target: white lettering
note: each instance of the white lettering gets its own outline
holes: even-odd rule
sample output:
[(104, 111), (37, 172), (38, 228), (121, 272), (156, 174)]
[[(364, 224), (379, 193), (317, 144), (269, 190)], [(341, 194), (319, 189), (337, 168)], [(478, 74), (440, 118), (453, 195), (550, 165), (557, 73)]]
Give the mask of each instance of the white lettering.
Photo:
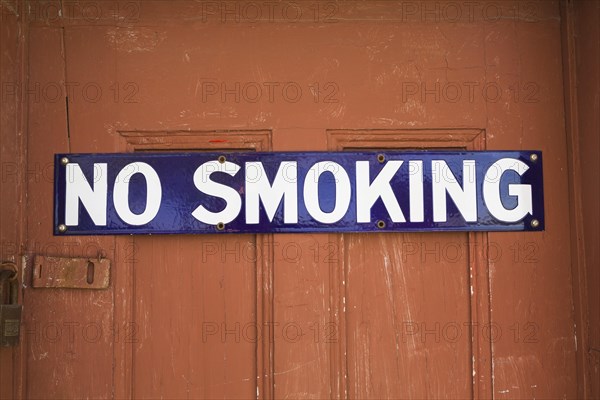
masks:
[[(351, 187), (350, 180), (346, 171), (339, 164), (332, 161), (323, 161), (314, 164), (307, 173), (305, 181), (303, 194), (306, 208), (310, 215), (316, 220), (322, 223), (334, 223), (343, 218), (347, 211), (351, 200)], [(336, 196), (334, 209), (328, 213), (322, 211), (319, 202), (319, 191), (318, 187), (319, 177), (324, 172), (330, 172), (335, 176)], [(325, 168), (334, 167), (334, 171)], [(309, 179), (309, 176), (314, 176), (316, 179)]]
[[(484, 201), (490, 213), (497, 219), (504, 222), (515, 222), (520, 220), (528, 214), (533, 214), (532, 197), (532, 190), (531, 185), (523, 184), (508, 184), (509, 195), (513, 196), (517, 196), (517, 206), (512, 209), (506, 209), (502, 203), (500, 195), (500, 180), (505, 171), (516, 171), (521, 177), (529, 168), (527, 165), (518, 159), (505, 158), (497, 161), (488, 169), (485, 176), (483, 186), (483, 193)], [(497, 178), (491, 175), (495, 168), (499, 168), (500, 172)]]
[(234, 177), (241, 168), (236, 164), (229, 162), (220, 163), (219, 161), (210, 161), (201, 165), (195, 172), (193, 178), (194, 183), (197, 189), (206, 194), (226, 200), (226, 206), (222, 211), (216, 212), (209, 211), (202, 205), (199, 206), (191, 213), (197, 220), (204, 223), (215, 225), (219, 223), (227, 224), (236, 218), (240, 212), (242, 203), (239, 193), (234, 189), (228, 186), (215, 182), (210, 179), (210, 175), (214, 172), (222, 172)]
[[(141, 162), (135, 162), (129, 164), (120, 171), (116, 178), (114, 186), (113, 195), (114, 206), (117, 213), (122, 220), (128, 224), (137, 226), (146, 224), (153, 220), (159, 211), (162, 199), (162, 189), (160, 179), (157, 173), (149, 164)], [(138, 173), (144, 176), (146, 183), (146, 206), (144, 211), (140, 214), (136, 214), (131, 211), (129, 203), (129, 189), (131, 177)], [(134, 170), (132, 173), (127, 170)]]
[(413, 222), (424, 222), (424, 200), (423, 177), (423, 162), (420, 160), (409, 160), (409, 177), (410, 221)]
[(66, 226), (77, 226), (79, 223), (79, 199), (96, 226), (106, 226), (107, 194), (107, 163), (102, 163), (94, 164), (93, 181), (93, 188), (91, 187), (78, 163), (70, 163), (66, 165), (65, 222)]
[[(262, 201), (265, 211), (270, 222), (272, 222), (279, 205), (283, 197), (284, 205), (284, 223), (298, 223), (297, 182), (297, 162), (293, 162), (283, 161), (280, 165), (271, 187), (267, 175), (262, 162), (248, 162), (245, 164), (246, 176), (246, 223), (251, 224), (259, 224), (259, 201)], [(248, 180), (248, 173), (251, 168), (257, 170), (257, 179)]]
[(371, 209), (378, 198), (381, 198), (393, 222), (406, 222), (398, 201), (391, 187), (390, 182), (403, 163), (403, 161), (396, 160), (392, 160), (387, 162), (371, 184), (370, 181), (369, 161), (356, 161), (356, 185), (357, 207), (357, 223), (367, 223), (371, 222)]
[(432, 160), (432, 181), (433, 203), (433, 210), (434, 222), (447, 222), (447, 199), (446, 192), (450, 196), (460, 213), (467, 222), (477, 222), (477, 202), (476, 191), (475, 160), (463, 160), (463, 187), (461, 188), (454, 175), (444, 160)]

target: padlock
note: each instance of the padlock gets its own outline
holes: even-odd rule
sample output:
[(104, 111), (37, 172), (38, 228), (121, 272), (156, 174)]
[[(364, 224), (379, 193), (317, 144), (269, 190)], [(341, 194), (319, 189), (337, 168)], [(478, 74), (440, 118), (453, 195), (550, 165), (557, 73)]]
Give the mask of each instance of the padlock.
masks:
[[(22, 305), (17, 304), (18, 292), (18, 283), (15, 271), (0, 271), (0, 298), (2, 302), (6, 301), (7, 296), (10, 304), (0, 304), (0, 346), (7, 347), (16, 346), (19, 342), (22, 307)], [(4, 293), (4, 287), (8, 284), (9, 290), (8, 296)]]

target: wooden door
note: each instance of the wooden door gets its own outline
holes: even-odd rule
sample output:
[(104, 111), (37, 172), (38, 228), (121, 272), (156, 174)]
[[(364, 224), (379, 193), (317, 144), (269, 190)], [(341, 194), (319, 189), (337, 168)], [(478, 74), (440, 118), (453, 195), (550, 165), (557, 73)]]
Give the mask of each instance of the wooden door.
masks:
[[(306, 234), (101, 237), (52, 237), (52, 181), (28, 176), (25, 253), (111, 258), (111, 287), (104, 291), (24, 289), (26, 333), (21, 346), (21, 394), (33, 398), (483, 398), (575, 397), (577, 380), (572, 308), (567, 180), (558, 4), (550, 2), (481, 4), (390, 2), (294, 2), (275, 3), (146, 1), (94, 3), (101, 12), (70, 18), (65, 3), (62, 17), (52, 21), (33, 18), (29, 26), (28, 62), (29, 74), (27, 154), (28, 167), (49, 165), (57, 152), (194, 151), (341, 151), (359, 148), (541, 149), (544, 155), (546, 231), (537, 233)], [(54, 98), (52, 87), (69, 88)]]

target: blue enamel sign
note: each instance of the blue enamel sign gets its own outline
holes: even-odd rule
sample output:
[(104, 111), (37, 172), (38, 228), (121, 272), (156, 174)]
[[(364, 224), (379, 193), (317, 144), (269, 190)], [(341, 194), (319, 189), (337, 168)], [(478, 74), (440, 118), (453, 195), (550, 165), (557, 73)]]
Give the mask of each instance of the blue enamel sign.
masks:
[(54, 231), (56, 235), (238, 233), (303, 232), (432, 231), (539, 231), (544, 229), (542, 154), (538, 151), (383, 151), (361, 151), (356, 152), (184, 153), (62, 154), (55, 155), (55, 176)]

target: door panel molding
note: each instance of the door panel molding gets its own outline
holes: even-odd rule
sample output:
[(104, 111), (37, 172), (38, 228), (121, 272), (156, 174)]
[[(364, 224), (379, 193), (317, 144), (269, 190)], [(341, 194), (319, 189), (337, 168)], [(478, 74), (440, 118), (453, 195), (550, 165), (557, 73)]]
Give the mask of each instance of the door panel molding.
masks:
[[(493, 391), (492, 368), (492, 343), (484, 338), (479, 327), (488, 326), (491, 322), (488, 252), (488, 234), (484, 232), (469, 232), (468, 239), (468, 280), (470, 292), (464, 294), (469, 297), (470, 326), (468, 330), (470, 337), (469, 345), (472, 374), (472, 385), (471, 394), (472, 398), (492, 398)], [(467, 150), (486, 150), (486, 137), (484, 129), (449, 128), (449, 129), (382, 130), (362, 129), (327, 130), (327, 141), (329, 150), (341, 151), (353, 149), (395, 149), (460, 148)], [(354, 332), (349, 332), (346, 317), (348, 286), (348, 271), (345, 235), (331, 235), (332, 240), (337, 240), (340, 251), (339, 262), (330, 264), (330, 318), (339, 326), (339, 337), (338, 346), (331, 347), (331, 376), (332, 398), (351, 398), (350, 391), (348, 356), (348, 347), (347, 338)]]
[[(118, 131), (121, 138), (119, 151), (127, 152), (148, 151), (266, 151), (272, 150), (272, 132), (268, 130), (217, 130), (213, 131)], [(272, 328), (269, 322), (273, 320), (273, 268), (272, 235), (255, 235), (257, 254), (255, 277), (256, 298), (255, 319), (256, 326)], [(114, 284), (115, 302), (114, 315), (115, 333), (122, 324), (135, 322), (136, 292), (136, 271), (135, 258), (120, 258), (115, 266)], [(115, 390), (115, 398), (133, 398), (135, 394), (134, 381), (134, 372), (135, 364), (134, 355), (135, 341), (120, 340), (115, 342), (115, 366), (114, 370)], [(274, 389), (274, 370), (273, 361), (274, 345), (271, 334), (263, 332), (256, 344), (255, 351), (256, 363), (255, 368), (258, 399), (269, 399), (273, 397)], [(115, 248), (124, 249), (130, 248), (135, 250), (135, 237), (115, 237)]]

